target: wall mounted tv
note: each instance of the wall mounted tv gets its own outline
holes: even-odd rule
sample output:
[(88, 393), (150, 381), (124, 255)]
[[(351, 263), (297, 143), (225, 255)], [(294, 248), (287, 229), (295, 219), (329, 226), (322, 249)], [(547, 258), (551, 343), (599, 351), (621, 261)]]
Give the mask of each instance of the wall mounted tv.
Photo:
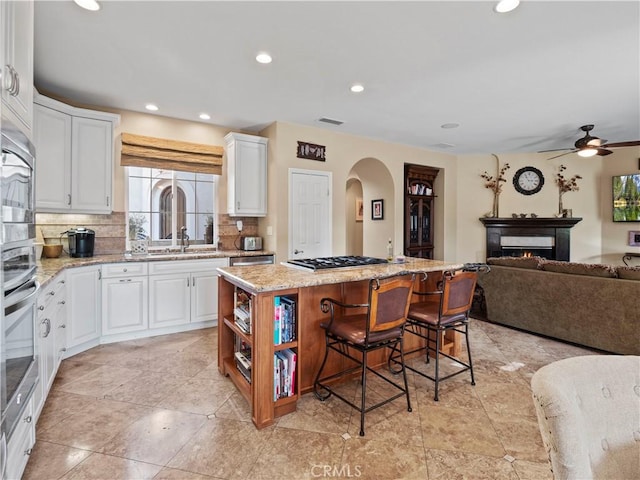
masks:
[(613, 222), (640, 222), (640, 173), (636, 174), (613, 176)]

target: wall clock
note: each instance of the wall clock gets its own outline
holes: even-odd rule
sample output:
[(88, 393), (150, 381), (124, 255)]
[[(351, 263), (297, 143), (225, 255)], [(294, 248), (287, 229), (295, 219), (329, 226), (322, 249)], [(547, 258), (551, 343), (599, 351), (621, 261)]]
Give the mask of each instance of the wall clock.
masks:
[(532, 166), (528, 166), (520, 169), (516, 172), (513, 178), (513, 183), (515, 190), (524, 195), (531, 195), (539, 192), (542, 188), (544, 184), (544, 176), (540, 170)]

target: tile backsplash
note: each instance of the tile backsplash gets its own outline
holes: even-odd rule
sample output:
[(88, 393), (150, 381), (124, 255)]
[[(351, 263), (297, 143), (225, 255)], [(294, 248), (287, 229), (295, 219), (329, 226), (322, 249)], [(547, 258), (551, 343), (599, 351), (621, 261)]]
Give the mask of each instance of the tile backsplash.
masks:
[[(109, 254), (119, 254), (124, 252), (126, 247), (126, 212), (114, 212), (110, 214), (76, 214), (40, 213), (36, 214), (36, 241), (51, 244), (62, 243), (66, 255), (68, 255), (68, 245), (67, 236), (63, 233), (70, 229), (80, 226), (95, 230), (94, 255)], [(239, 244), (239, 235), (236, 225), (237, 220), (243, 220), (242, 236), (254, 236), (258, 234), (258, 218), (232, 217), (226, 214), (218, 214), (218, 235), (220, 240), (219, 249), (224, 250), (235, 250)]]

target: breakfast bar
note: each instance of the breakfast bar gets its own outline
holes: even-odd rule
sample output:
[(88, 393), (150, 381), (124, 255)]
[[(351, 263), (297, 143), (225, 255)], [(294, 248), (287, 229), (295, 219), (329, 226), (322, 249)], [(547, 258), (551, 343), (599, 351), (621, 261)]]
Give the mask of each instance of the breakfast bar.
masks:
[[(462, 264), (408, 257), (403, 263), (390, 263), (312, 271), (308, 271), (285, 265), (260, 265), (249, 267), (220, 267), (218, 287), (218, 367), (220, 372), (230, 378), (251, 406), (253, 422), (258, 429), (272, 425), (276, 418), (294, 411), (300, 395), (310, 392), (324, 353), (324, 332), (319, 323), (329, 320), (327, 315), (320, 310), (320, 298), (330, 297), (346, 303), (367, 303), (369, 279), (408, 273), (416, 273), (415, 291), (434, 291), (443, 270), (463, 268)], [(290, 380), (291, 387), (288, 395), (277, 395), (278, 386), (274, 371), (274, 358), (284, 357), (285, 353), (295, 358), (295, 367)], [(455, 355), (460, 347), (457, 337), (447, 336), (441, 349)], [(283, 328), (285, 318), (292, 319), (293, 330), (281, 338), (278, 327)], [(409, 350), (418, 346), (420, 339), (410, 334), (405, 340), (405, 349)], [(343, 360), (330, 358), (324, 371), (338, 370)], [(293, 310), (281, 318), (278, 307), (281, 302)], [(372, 363), (379, 366), (387, 362), (382, 350)]]

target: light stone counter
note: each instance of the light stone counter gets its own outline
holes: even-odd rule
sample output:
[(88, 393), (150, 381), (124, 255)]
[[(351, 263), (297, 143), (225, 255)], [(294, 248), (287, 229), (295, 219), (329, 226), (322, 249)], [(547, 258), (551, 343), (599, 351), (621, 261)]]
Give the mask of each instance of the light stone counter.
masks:
[(197, 250), (191, 250), (187, 255), (178, 253), (164, 255), (126, 255), (122, 254), (96, 255), (92, 257), (82, 258), (70, 257), (66, 254), (58, 258), (43, 258), (37, 262), (37, 278), (39, 283), (44, 286), (63, 269), (101, 264), (125, 262), (177, 261), (197, 260), (215, 258), (266, 255), (273, 255), (275, 252), (265, 251), (221, 250), (209, 251), (201, 251), (196, 254)]
[(257, 265), (250, 268), (242, 267), (218, 267), (218, 272), (229, 281), (253, 293), (282, 290), (305, 287), (351, 282), (395, 275), (405, 273), (417, 273), (439, 271), (462, 268), (463, 264), (416, 258), (407, 258), (404, 263), (394, 263), (373, 265), (364, 267), (354, 267), (330, 269), (313, 272), (283, 265)]

